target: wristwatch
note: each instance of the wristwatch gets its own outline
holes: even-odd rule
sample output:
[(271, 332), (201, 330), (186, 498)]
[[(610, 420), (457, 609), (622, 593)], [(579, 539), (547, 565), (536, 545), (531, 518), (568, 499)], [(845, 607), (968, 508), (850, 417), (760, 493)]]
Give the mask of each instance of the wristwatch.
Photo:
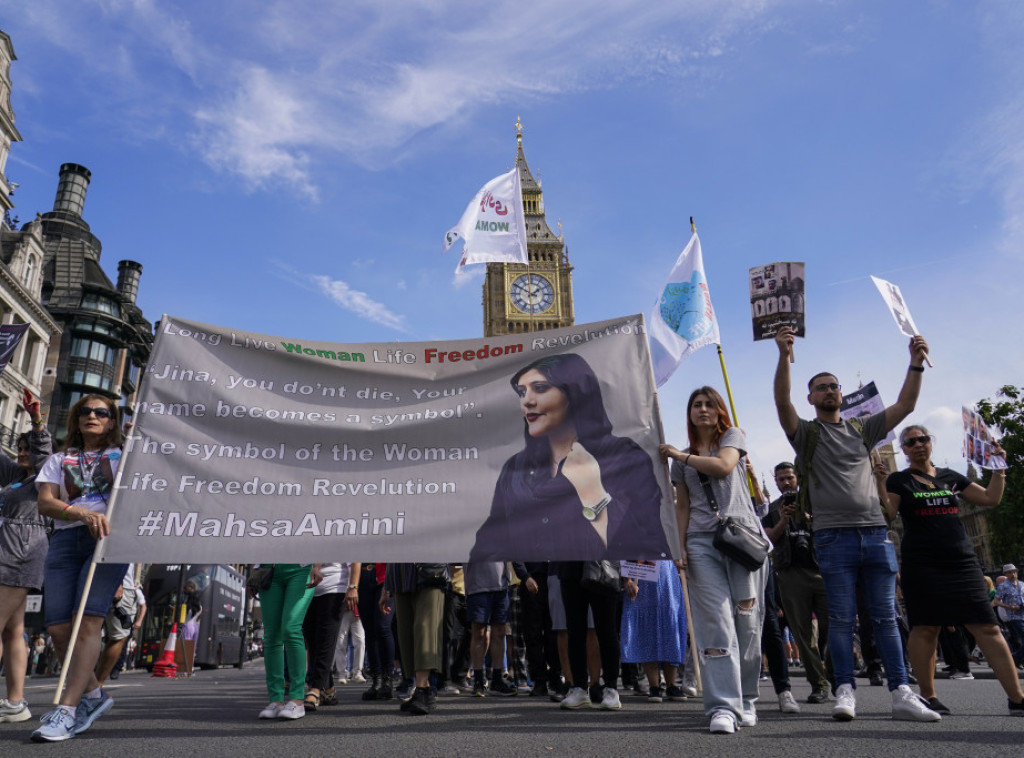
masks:
[(349, 584), (347, 588), (347, 591), (358, 590), (358, 585)]
[(606, 494), (604, 498), (596, 504), (592, 506), (588, 506), (584, 505), (582, 510), (583, 516), (589, 521), (595, 521), (601, 513), (605, 510), (612, 499), (610, 495)]

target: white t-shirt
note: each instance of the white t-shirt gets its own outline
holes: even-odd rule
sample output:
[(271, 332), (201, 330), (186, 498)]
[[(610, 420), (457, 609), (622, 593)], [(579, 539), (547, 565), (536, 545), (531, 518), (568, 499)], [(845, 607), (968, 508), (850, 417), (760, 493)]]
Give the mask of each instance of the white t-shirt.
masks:
[[(76, 451), (59, 452), (52, 455), (45, 462), (36, 478), (36, 485), (47, 483), (59, 485), (61, 499), (68, 504), (100, 513), (105, 513), (122, 452), (120, 448), (110, 447), (99, 454)], [(54, 520), (56, 530), (85, 525), (79, 521), (66, 521), (57, 516)]]
[(339, 593), (344, 594), (349, 584), (351, 563), (322, 563), (320, 569), (323, 579), (314, 591), (314, 596), (317, 597), (328, 594)]

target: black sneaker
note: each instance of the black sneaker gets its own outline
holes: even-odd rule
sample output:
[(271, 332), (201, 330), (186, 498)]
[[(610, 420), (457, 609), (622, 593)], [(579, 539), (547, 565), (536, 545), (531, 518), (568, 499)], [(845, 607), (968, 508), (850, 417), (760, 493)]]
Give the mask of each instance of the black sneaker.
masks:
[(647, 698), (647, 702), (658, 703), (663, 703), (663, 692), (660, 686), (650, 686)]
[(529, 692), (530, 697), (547, 696), (549, 693), (547, 682), (541, 679), (536, 681), (533, 687)]
[(492, 680), (488, 691), (490, 695), (505, 696), (516, 696), (518, 693), (518, 688), (504, 680), (503, 678), (498, 678)]
[(945, 716), (951, 715), (951, 710), (935, 697), (925, 699), (929, 709), (940, 714), (940, 715)]
[(667, 699), (672, 702), (679, 702), (686, 701), (687, 697), (680, 686), (676, 685), (671, 685), (666, 688), (665, 694)]
[(1008, 700), (1009, 716), (1024, 716), (1024, 700), (1015, 703), (1014, 701)]
[(432, 712), (435, 706), (436, 698), (430, 687), (421, 688), (417, 687), (414, 692), (408, 703), (408, 712), (412, 715), (426, 715)]
[(868, 674), (869, 682), (871, 686), (883, 686), (885, 682), (882, 672), (878, 670), (871, 670)]
[(829, 701), (829, 695), (827, 690), (822, 688), (814, 688), (806, 700), (810, 704), (822, 704)]
[(553, 702), (560, 702), (564, 700), (570, 688), (569, 687), (568, 683), (564, 681), (554, 685), (549, 686), (549, 699)]

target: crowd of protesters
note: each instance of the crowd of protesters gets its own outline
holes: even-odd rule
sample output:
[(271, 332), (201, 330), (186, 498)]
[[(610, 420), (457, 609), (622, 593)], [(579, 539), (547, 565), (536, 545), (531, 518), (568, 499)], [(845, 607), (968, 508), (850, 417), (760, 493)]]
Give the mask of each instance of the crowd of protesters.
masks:
[[(337, 703), (337, 685), (367, 682), (363, 701), (397, 701), (401, 711), (422, 717), (436, 710), (438, 694), (478, 697), (544, 696), (566, 709), (621, 709), (620, 687), (642, 693), (651, 703), (701, 697), (711, 733), (728, 734), (757, 725), (761, 680), (769, 674), (781, 713), (799, 713), (788, 670), (799, 660), (812, 690), (806, 704), (828, 704), (837, 722), (856, 719), (857, 654), (875, 685), (887, 679), (894, 719), (934, 722), (950, 712), (935, 693), (936, 650), (941, 649), (952, 679), (970, 679), (969, 658), (983, 655), (1007, 691), (1009, 715), (1024, 715), (1018, 672), (1024, 669), (1024, 587), (1011, 563), (988, 585), (956, 513), (959, 497), (982, 506), (997, 506), (1003, 494), (1004, 472), (995, 472), (986, 488), (930, 463), (931, 434), (919, 423), (906, 426), (899, 438), (910, 467), (894, 474), (878, 469), (870, 450), (915, 409), (928, 348), (921, 336), (910, 340), (910, 365), (896, 404), (855, 423), (840, 418), (841, 384), (826, 371), (809, 380), (807, 400), (816, 418), (803, 421), (791, 400), (792, 331), (782, 326), (776, 337), (779, 353), (774, 389), (779, 421), (797, 456), (773, 467), (781, 497), (770, 504), (757, 485), (744, 432), (732, 423), (724, 398), (712, 387), (696, 388), (686, 404), (686, 446), (662, 445), (659, 451), (674, 485), (680, 552), (676, 561), (637, 561), (624, 576), (617, 561), (509, 562), (486, 560), (489, 543), (480, 539), (469, 564), (276, 563), (260, 589), (268, 702), (258, 718), (293, 720)], [(72, 407), (62, 451), (53, 454), (37, 400), (26, 392), (24, 402), (33, 430), (19, 438), (18, 461), (0, 460), (0, 612), (7, 695), (0, 703), (0, 722), (27, 720), (24, 677), (63, 660), (96, 543), (111, 532), (105, 509), (121, 453), (117, 408), (108, 398), (88, 394)], [(621, 521), (625, 492), (607, 492), (600, 473), (614, 465), (613, 447), (640, 461), (637, 451), (611, 436), (607, 418), (592, 410), (594, 439), (585, 438), (578, 404), (584, 401), (578, 385), (593, 373), (569, 361), (566, 365), (535, 365), (512, 380), (525, 408), (527, 446), (553, 485), (566, 478), (560, 497), (583, 506), (586, 521), (573, 527), (572, 540), (597, 545), (665, 543), (649, 523)], [(82, 733), (114, 705), (103, 686), (145, 613), (131, 566), (96, 563), (59, 704), (30, 736), (34, 742), (61, 741)], [(716, 534), (725, 518), (771, 547), (771, 559), (752, 564), (721, 551)], [(47, 635), (30, 640), (23, 630), (27, 589), (44, 588)], [(889, 526), (898, 514), (904, 526), (902, 585)], [(496, 493), (492, 530), (512, 530), (494, 515), (516, 511)], [(604, 510), (615, 500), (617, 523)]]

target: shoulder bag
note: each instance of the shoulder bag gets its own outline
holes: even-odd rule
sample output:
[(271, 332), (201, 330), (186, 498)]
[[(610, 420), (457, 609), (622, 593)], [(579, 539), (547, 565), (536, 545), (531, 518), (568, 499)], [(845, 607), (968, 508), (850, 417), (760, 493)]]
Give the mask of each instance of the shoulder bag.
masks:
[(730, 517), (722, 517), (708, 476), (698, 471), (698, 476), (702, 485), (710, 507), (718, 519), (718, 523), (712, 545), (727, 557), (738, 563), (750, 572), (756, 571), (763, 566), (770, 550), (770, 542), (758, 531)]

